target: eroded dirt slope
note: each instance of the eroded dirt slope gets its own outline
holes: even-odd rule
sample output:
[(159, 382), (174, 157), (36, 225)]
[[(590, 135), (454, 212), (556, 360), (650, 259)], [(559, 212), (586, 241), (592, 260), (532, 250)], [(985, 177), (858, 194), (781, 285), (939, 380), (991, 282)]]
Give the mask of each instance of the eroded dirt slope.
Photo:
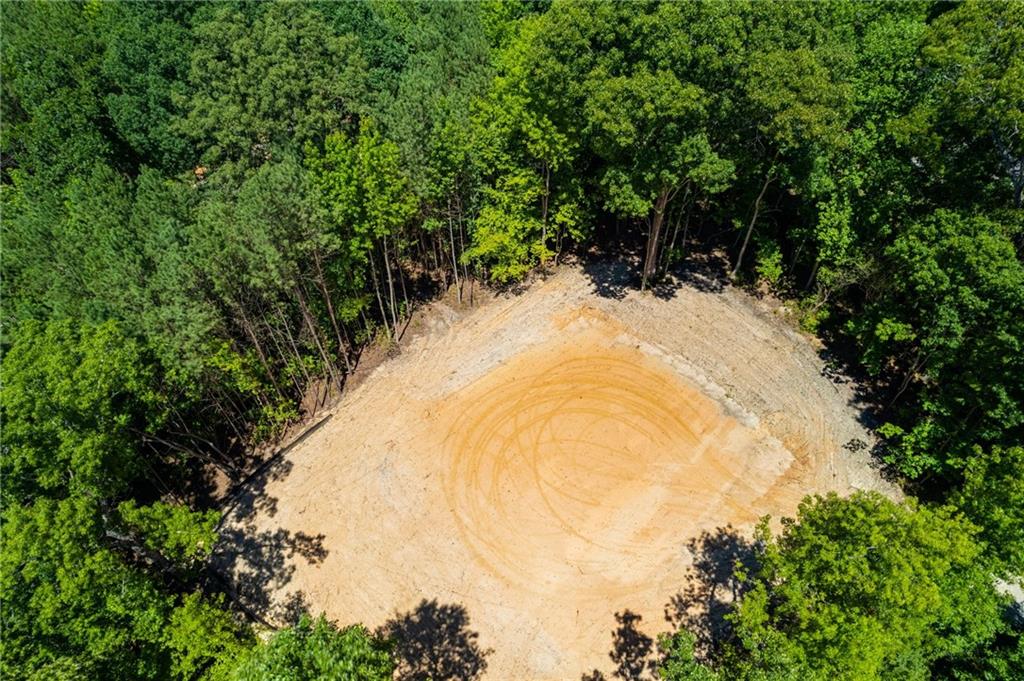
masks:
[(303, 606), (341, 622), (383, 626), (438, 653), (438, 659), (409, 659), (408, 666), (431, 665), (435, 676), (504, 679), (573, 679), (596, 667), (610, 673), (615, 664), (609, 658), (616, 613), (631, 612), (629, 623), (652, 636), (668, 627), (665, 605), (683, 603), (695, 560), (692, 539), (716, 530), (740, 544), (759, 517), (791, 515), (803, 494), (871, 488), (896, 493), (876, 476), (866, 453), (848, 445), (872, 439), (857, 419), (848, 386), (828, 380), (813, 345), (773, 317), (766, 307), (741, 292), (698, 279), (659, 298), (620, 287), (611, 265), (605, 270), (566, 268), (517, 296), (501, 297), (464, 315), (437, 303), (426, 317), (428, 328), (342, 400), (330, 420), (257, 480), (229, 517), (220, 556), (254, 609), (278, 618), (290, 607)]

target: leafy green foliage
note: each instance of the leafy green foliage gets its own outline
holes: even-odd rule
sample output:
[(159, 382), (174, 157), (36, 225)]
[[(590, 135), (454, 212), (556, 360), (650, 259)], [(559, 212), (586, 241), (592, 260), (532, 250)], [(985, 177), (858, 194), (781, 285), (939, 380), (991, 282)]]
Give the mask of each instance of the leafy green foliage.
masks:
[(224, 609), (223, 597), (212, 601), (204, 599), (196, 593), (184, 596), (180, 605), (171, 615), (165, 631), (165, 645), (170, 652), (171, 670), (175, 677), (183, 679), (201, 678), (207, 681), (223, 681), (230, 678), (236, 666), (254, 644), (251, 633), (239, 624), (233, 616)]
[(370, 681), (389, 681), (392, 677), (394, 666), (386, 643), (376, 639), (364, 628), (356, 626), (338, 630), (322, 616), (314, 620), (304, 616), (297, 624), (274, 635), (267, 643), (256, 648), (241, 663), (231, 677), (239, 681), (258, 680), (271, 678), (286, 681), (301, 681), (327, 679)]
[(127, 565), (115, 552), (105, 546), (105, 511), (91, 496), (75, 496), (63, 499), (40, 498), (25, 506), (5, 505), (3, 549), (0, 553), (0, 585), (3, 591), (5, 634), (0, 653), (6, 671), (23, 678), (48, 668), (72, 669), (74, 676), (115, 679), (153, 679), (165, 677), (168, 663), (162, 646), (163, 624), (172, 606), (172, 599), (158, 590), (148, 575)]
[(106, 4), (103, 9), (116, 17), (108, 34), (101, 69), (110, 89), (103, 102), (121, 138), (135, 150), (143, 162), (172, 174), (191, 161), (188, 141), (173, 128), (180, 113), (176, 103), (186, 98), (185, 83), (192, 46), (192, 35), (188, 26), (190, 7), (176, 3), (131, 3), (122, 5)]
[(1014, 207), (1021, 208), (1024, 189), (1024, 45), (1024, 10), (1014, 2), (967, 2), (942, 15), (931, 25), (922, 48), (922, 55), (929, 67), (935, 70), (936, 88), (914, 113), (914, 118), (925, 123), (926, 139), (944, 152), (935, 161), (939, 167), (950, 167), (963, 158), (963, 153), (949, 149), (964, 140), (988, 152), (985, 156), (975, 153), (988, 163), (988, 168), (998, 168), (1008, 180)]
[(196, 513), (183, 506), (159, 502), (141, 507), (132, 499), (118, 505), (118, 511), (125, 524), (143, 537), (147, 547), (180, 564), (207, 557), (211, 553), (216, 537), (215, 528), (220, 516), (216, 511)]
[(35, 2), (7, 4), (3, 8), (2, 67), (4, 100), (3, 153), (16, 156), (20, 167), (39, 176), (47, 188), (59, 186), (68, 175), (89, 168), (95, 161), (106, 159), (118, 141), (102, 127), (104, 85), (100, 77), (105, 21), (101, 6), (78, 2), (56, 3)]
[(690, 632), (683, 630), (670, 635), (664, 634), (659, 640), (659, 645), (663, 658), (658, 666), (658, 677), (667, 681), (716, 681), (722, 677), (714, 670), (698, 662), (695, 658), (694, 636)]
[(799, 678), (926, 679), (933, 660), (966, 652), (994, 637), (999, 619), (999, 603), (990, 574), (978, 561), (982, 548), (975, 540), (978, 529), (947, 508), (934, 509), (894, 503), (875, 493), (857, 493), (847, 501), (833, 495), (804, 500), (795, 519), (784, 519), (782, 534), (773, 539), (765, 522), (759, 529), (764, 546), (751, 591), (744, 597), (734, 619), (741, 663), (753, 675), (782, 667)]
[[(143, 507), (127, 496), (154, 463), (142, 457), (136, 443), (166, 419), (166, 406), (157, 391), (152, 359), (141, 345), (113, 321), (94, 326), (54, 320), (45, 324), (29, 320), (19, 327), (14, 342), (3, 358), (4, 389), (0, 395), (4, 426), (3, 489), (0, 505), (4, 530), (0, 566), (5, 634), (0, 654), (4, 666), (16, 676), (47, 673), (109, 679), (166, 678), (173, 668), (165, 643), (165, 627), (176, 614), (174, 594), (164, 590), (154, 576), (163, 573), (183, 573), (212, 550), (217, 512), (200, 513), (161, 501)], [(191, 608), (207, 607), (195, 600)]]
[(191, 93), (183, 104), (188, 114), (176, 122), (182, 133), (191, 136), (206, 162), (214, 163), (233, 160), (259, 165), (282, 147), (300, 148), (306, 142), (319, 142), (343, 125), (365, 97), (364, 62), (353, 36), (334, 34), (323, 15), (314, 6), (303, 3), (274, 3), (240, 10), (230, 5), (217, 6), (194, 29), (195, 48), (190, 58), (189, 81)]
[(975, 524), (982, 528), (981, 539), (986, 543), (989, 553), (998, 559), (1009, 577), (1024, 574), (1024, 466), (1024, 448), (1018, 446), (1004, 449), (997, 446), (987, 453), (977, 448), (964, 469), (965, 480), (962, 488), (955, 494), (953, 501)]
[(811, 500), (768, 546), (735, 622), (739, 638), (714, 669), (696, 663), (687, 633), (665, 640), (664, 678), (911, 678), (990, 679), (1020, 676), (1020, 637), (999, 619), (989, 581), (1021, 573), (1024, 296), (1020, 209), (1024, 175), (1024, 18), (1018, 3), (573, 3), (547, 3), (221, 3), (25, 2), (0, 4), (0, 155), (3, 417), (0, 574), (4, 670), (25, 678), (385, 678), (391, 670), (385, 645), (362, 630), (306, 621), (260, 645), (203, 577), (215, 537), (215, 514), (195, 511), (182, 477), (213, 466), (235, 481), (245, 474), (251, 445), (278, 436), (325, 385), (340, 386), (362, 345), (382, 332), (390, 343), (418, 296), (475, 277), (510, 283), (572, 250), (623, 243), (632, 255), (644, 247), (642, 286), (698, 248), (728, 256), (735, 275), (746, 269), (796, 300), (806, 330), (823, 333), (871, 371), (890, 463), (930, 497), (952, 502), (961, 512), (892, 504), (871, 496)]
[(863, 315), (850, 322), (864, 348), (865, 362), (877, 372), (888, 370), (900, 376), (903, 387), (915, 386), (918, 402), (909, 410), (919, 421), (906, 428), (900, 424), (885, 431), (896, 436), (891, 460), (911, 477), (956, 464), (955, 456), (964, 456), (972, 444), (1012, 442), (1024, 422), (1024, 367), (1021, 363), (1024, 336), (1024, 266), (1016, 256), (1009, 229), (984, 217), (966, 217), (947, 211), (937, 211), (933, 216), (907, 227), (885, 251), (885, 269), (902, 273), (902, 277), (886, 278), (884, 294), (869, 302)]
[(4, 497), (18, 500), (65, 489), (74, 494), (92, 493), (107, 496), (123, 493), (140, 472), (140, 464), (131, 445), (137, 433), (155, 426), (161, 417), (160, 397), (154, 392), (155, 378), (144, 348), (125, 335), (117, 324), (110, 322), (94, 327), (80, 328), (68, 321), (48, 323), (26, 322), (19, 330), (14, 343), (3, 359), (4, 389), (0, 395), (4, 418), (5, 468)]

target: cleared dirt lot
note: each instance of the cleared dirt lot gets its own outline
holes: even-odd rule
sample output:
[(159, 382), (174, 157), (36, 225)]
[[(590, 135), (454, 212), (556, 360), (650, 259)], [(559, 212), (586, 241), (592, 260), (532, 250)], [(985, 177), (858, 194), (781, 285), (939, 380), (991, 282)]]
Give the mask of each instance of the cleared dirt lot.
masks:
[(830, 380), (813, 345), (773, 316), (768, 306), (736, 290), (699, 278), (657, 297), (621, 287), (615, 265), (565, 269), (518, 295), (502, 296), (468, 312), (437, 303), (423, 317), (421, 332), (342, 400), (330, 421), (291, 450), (244, 494), (227, 521), (219, 557), (254, 610), (281, 619), (290, 608), (305, 607), (339, 621), (386, 627), (420, 650), (406, 659), (405, 673), (429, 668), (436, 678), (571, 679), (595, 668), (611, 673), (612, 630), (624, 623), (653, 637), (695, 603), (720, 598), (713, 583), (694, 588), (694, 569), (704, 567), (707, 532), (740, 546), (759, 517), (791, 514), (805, 493), (875, 489), (896, 493), (878, 478), (860, 444), (871, 441), (851, 404), (850, 386)]

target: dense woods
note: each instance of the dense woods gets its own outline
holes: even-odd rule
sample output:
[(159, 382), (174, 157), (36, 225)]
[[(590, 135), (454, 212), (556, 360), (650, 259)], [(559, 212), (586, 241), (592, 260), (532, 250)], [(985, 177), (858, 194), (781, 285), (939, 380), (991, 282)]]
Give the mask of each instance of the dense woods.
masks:
[(697, 661), (687, 632), (662, 641), (665, 679), (1001, 679), (1024, 675), (1024, 644), (995, 583), (1024, 575), (1024, 7), (1010, 2), (393, 3), (8, 2), (0, 5), (2, 252), (2, 666), (9, 678), (126, 679), (391, 678), (390, 643), (363, 629), (306, 619), (262, 642), (208, 565), (219, 513), (190, 481), (211, 468), (236, 483), (254, 466), (254, 451), (342, 389), (368, 344), (396, 344), (415, 304), (455, 287), (460, 300), (478, 285), (503, 286), (569, 256), (631, 258), (638, 288), (650, 288), (698, 254), (725, 256), (733, 282), (781, 296), (872, 393), (884, 445), (876, 454), (911, 496), (899, 504), (872, 495), (807, 499), (777, 537), (761, 530), (760, 560), (730, 618), (730, 636)]

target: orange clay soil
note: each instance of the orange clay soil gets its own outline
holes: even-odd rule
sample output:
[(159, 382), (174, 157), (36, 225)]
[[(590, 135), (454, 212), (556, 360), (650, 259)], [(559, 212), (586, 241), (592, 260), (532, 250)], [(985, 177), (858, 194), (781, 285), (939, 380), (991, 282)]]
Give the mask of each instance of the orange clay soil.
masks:
[[(614, 613), (630, 610), (643, 618), (640, 625), (650, 636), (668, 628), (662, 615), (667, 602), (685, 586), (693, 559), (686, 541), (724, 525), (746, 534), (761, 515), (791, 515), (803, 494), (868, 487), (892, 493), (870, 470), (866, 455), (841, 448), (848, 439), (868, 438), (846, 403), (850, 397), (823, 377), (811, 346), (739, 292), (681, 289), (671, 301), (629, 292), (622, 301), (597, 297), (581, 272), (567, 268), (519, 296), (495, 300), (457, 320), (450, 309), (434, 310), (426, 329), (398, 358), (382, 365), (337, 407), (331, 421), (287, 454), (228, 518), (229, 538), (219, 554), (255, 607), (273, 617), (291, 599), (342, 623), (363, 622), (373, 628), (427, 599), (463, 607), (486, 655), (486, 679), (575, 679), (594, 667), (608, 671)], [(719, 326), (694, 322), (700, 306), (719, 307)], [(770, 366), (753, 380), (750, 353), (758, 351)], [(701, 361), (691, 361), (684, 348), (701, 348), (700, 337), (709, 346)]]

